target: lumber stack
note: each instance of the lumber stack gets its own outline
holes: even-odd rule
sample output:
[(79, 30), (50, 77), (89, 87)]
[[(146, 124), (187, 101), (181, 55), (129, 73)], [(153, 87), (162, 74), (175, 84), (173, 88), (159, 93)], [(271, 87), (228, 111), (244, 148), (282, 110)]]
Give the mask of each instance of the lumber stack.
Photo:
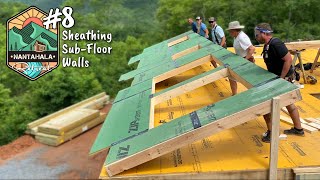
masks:
[(33, 122), (28, 124), (26, 133), (30, 134), (35, 135), (36, 140), (44, 144), (53, 146), (57, 146), (96, 126), (104, 121), (106, 117), (106, 113), (101, 113), (99, 110), (103, 108), (105, 104), (109, 103), (109, 96), (104, 93), (99, 94), (94, 96), (71, 106), (49, 115), (39, 119)]

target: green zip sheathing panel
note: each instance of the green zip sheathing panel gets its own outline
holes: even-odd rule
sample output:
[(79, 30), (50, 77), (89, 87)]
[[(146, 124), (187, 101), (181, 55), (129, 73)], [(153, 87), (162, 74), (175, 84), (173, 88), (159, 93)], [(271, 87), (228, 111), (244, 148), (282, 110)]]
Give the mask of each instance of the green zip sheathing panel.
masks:
[(188, 31), (188, 32), (181, 34), (172, 38), (156, 44), (144, 49), (143, 52), (143, 53), (133, 57), (129, 60), (128, 65), (129, 65), (136, 62), (140, 61), (143, 56), (140, 56), (145, 53), (155, 53), (164, 48), (167, 48), (169, 43), (173, 41), (181, 38), (188, 35), (196, 35), (200, 36), (197, 34), (193, 33), (193, 31)]
[(112, 145), (124, 140), (135, 136), (146, 131), (149, 127), (149, 122), (150, 112), (146, 109), (150, 109), (150, 100), (149, 96), (151, 93), (151, 89), (143, 91), (124, 100), (113, 104), (103, 125), (98, 135), (94, 144), (91, 149), (90, 153), (94, 153), (107, 148)]
[(144, 58), (145, 59), (140, 62), (145, 61), (152, 60), (153, 63), (145, 65), (146, 66), (139, 67), (135, 70), (134, 70), (122, 75), (121, 76), (119, 80), (120, 81), (128, 80), (132, 78), (138, 74), (148, 70), (150, 70), (156, 67), (159, 67), (165, 64), (165, 63), (172, 62), (172, 55), (173, 55), (180, 52), (184, 50), (198, 45), (202, 48), (212, 44), (212, 42), (208, 41), (204, 38), (200, 36), (197, 38), (185, 41), (177, 45), (172, 47), (172, 51), (168, 55), (164, 56), (165, 55), (160, 55), (154, 54)]
[[(192, 38), (169, 48), (166, 42), (166, 49), (170, 48), (178, 52), (183, 51), (183, 47), (190, 47), (186, 45), (191, 42), (191, 47), (196, 44), (204, 48), (202, 48), (196, 52), (191, 53), (175, 60), (176, 61), (170, 60), (168, 63), (164, 64), (160, 67), (156, 67), (149, 71), (138, 74), (135, 78), (137, 82), (131, 86), (118, 92), (113, 105), (104, 123), (94, 144), (91, 149), (90, 154), (100, 151), (109, 147), (113, 144), (120, 142), (144, 132), (148, 129), (150, 113), (149, 111), (150, 107), (150, 100), (149, 95), (151, 94), (152, 78), (177, 67), (177, 63), (182, 66), (222, 48), (220, 46), (214, 45), (211, 42), (196, 34), (192, 34), (192, 37), (197, 40), (193, 42)], [(129, 131), (129, 129), (137, 126), (138, 123), (138, 129)], [(132, 118), (138, 118), (139, 122), (136, 120), (132, 120)], [(161, 47), (161, 42), (157, 47)], [(148, 52), (153, 51), (150, 48)], [(113, 129), (117, 129), (116, 133)]]
[(132, 82), (131, 86), (135, 85), (144, 81), (152, 78), (174, 69), (180, 67), (203, 57), (207, 56), (216, 51), (222, 50), (220, 49), (223, 48), (217, 45), (212, 44), (208, 46), (202, 48), (197, 51), (193, 52), (175, 60), (176, 61), (169, 62), (163, 66), (154, 68), (151, 70), (146, 71), (135, 76), (133, 81)]
[(188, 31), (184, 33), (171, 38), (167, 40), (167, 43), (169, 43), (181, 38), (187, 35), (193, 34), (197, 34), (195, 33), (191, 30), (189, 31)]
[[(170, 47), (167, 46), (167, 43), (164, 44), (163, 48), (157, 51), (151, 51), (146, 53), (142, 53), (142, 56), (137, 68), (138, 69), (140, 69), (142, 67), (152, 64), (163, 61), (163, 59), (166, 59), (167, 61), (171, 60), (171, 56), (179, 52), (197, 45), (200, 45), (198, 44), (207, 41), (205, 42), (210, 42), (205, 38), (196, 34), (195, 34), (188, 35), (189, 39)], [(212, 44), (214, 43), (209, 43)]]
[[(203, 126), (236, 113), (269, 100), (277, 96), (296, 90), (298, 87), (282, 79), (277, 79), (270, 82), (266, 81), (259, 86), (255, 87), (236, 95), (200, 109), (194, 112), (171, 121), (148, 131), (140, 135), (111, 147), (105, 163), (107, 165), (114, 163), (126, 157), (130, 156), (173, 138), (195, 129), (195, 124), (191, 117), (191, 114), (196, 114), (201, 125), (199, 126)], [(119, 152), (126, 147), (126, 151), (125, 155)]]
[(147, 91), (145, 90), (151, 89), (152, 83), (152, 79), (148, 79), (150, 80), (145, 81), (134, 86), (131, 86), (120, 91), (118, 93), (114, 101), (114, 103), (115, 103), (122, 100), (137, 94), (142, 92), (143, 91)]
[[(183, 56), (179, 58), (174, 61), (177, 67), (180, 67), (196, 60), (207, 55), (210, 55), (220, 51), (223, 49), (222, 47), (214, 44), (212, 44), (208, 46), (202, 48), (197, 51), (191, 53), (187, 55)], [(231, 53), (230, 50), (229, 53)], [(196, 59), (193, 59), (194, 58)]]
[[(253, 64), (253, 63), (250, 62), (239, 66), (235, 68), (231, 68), (231, 69), (248, 83), (253, 86), (258, 86), (262, 83), (264, 83), (263, 80), (272, 80), (279, 77), (272, 73), (270, 73), (266, 70)], [(245, 59), (244, 61), (246, 61)], [(253, 76), (255, 77), (252, 77)]]
[[(168, 43), (177, 39), (181, 38), (185, 36), (188, 36), (188, 40), (195, 38), (197, 38), (202, 37), (197, 34), (193, 33), (192, 32), (192, 31), (187, 32), (189, 33), (185, 33), (181, 35), (179, 35), (172, 39), (171, 41), (169, 40), (164, 41), (152, 46), (145, 49), (144, 49), (142, 53), (136, 56), (129, 60), (129, 65), (133, 63), (138, 61), (142, 61), (151, 57), (155, 55), (164, 54), (165, 54), (164, 52), (168, 51)], [(202, 39), (204, 39), (203, 37)]]
[(225, 68), (226, 67), (221, 66), (217, 68), (211, 70), (198, 75), (186, 80), (174, 85), (167, 88), (159, 92), (154, 94), (153, 97), (157, 96), (164, 93), (179, 87), (183, 85), (191, 82), (206, 76), (219, 71)]
[(133, 86), (157, 76), (169, 71), (175, 68), (176, 67), (174, 63), (175, 62), (170, 62), (163, 65), (164, 66), (154, 68), (151, 70), (146, 71), (135, 76), (131, 84), (131, 86)]

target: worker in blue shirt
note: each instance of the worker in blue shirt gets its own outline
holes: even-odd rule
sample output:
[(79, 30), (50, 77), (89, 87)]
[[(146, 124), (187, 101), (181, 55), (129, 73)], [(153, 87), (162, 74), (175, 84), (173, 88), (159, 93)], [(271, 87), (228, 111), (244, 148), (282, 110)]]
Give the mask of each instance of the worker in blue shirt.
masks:
[(197, 33), (197, 28), (196, 21), (195, 23), (191, 17), (190, 19), (189, 17), (188, 22), (191, 26), (192, 29), (194, 33)]
[(202, 20), (200, 16), (196, 17), (197, 24), (196, 22), (197, 33), (202, 36), (206, 38), (209, 38), (209, 32), (205, 24), (201, 22), (203, 21)]

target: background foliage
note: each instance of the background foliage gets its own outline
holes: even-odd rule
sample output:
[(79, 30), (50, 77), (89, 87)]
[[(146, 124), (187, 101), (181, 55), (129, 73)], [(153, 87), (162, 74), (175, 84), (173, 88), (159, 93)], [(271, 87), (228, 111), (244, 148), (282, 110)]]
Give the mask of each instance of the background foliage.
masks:
[[(0, 68), (0, 145), (8, 143), (23, 134), (28, 123), (38, 118), (51, 113), (103, 91), (114, 97), (118, 91), (130, 85), (130, 82), (118, 83), (120, 75), (134, 69), (137, 64), (128, 67), (127, 63), (131, 57), (141, 53), (143, 49), (151, 45), (190, 30), (190, 26), (187, 22), (187, 18), (191, 17), (202, 16), (204, 21), (208, 25), (207, 19), (212, 16), (217, 17), (219, 25), (226, 29), (230, 21), (238, 20), (241, 24), (245, 25), (245, 31), (254, 43), (253, 29), (256, 24), (262, 22), (269, 22), (275, 31), (275, 35), (284, 41), (309, 40), (320, 39), (320, 20), (317, 16), (320, 5), (317, 0), (306, 0), (302, 1), (292, 0), (185, 0), (66, 0), (49, 1), (19, 0), (11, 1), (0, 1), (0, 56), (2, 60)], [(73, 7), (76, 24), (71, 30), (75, 32), (86, 32), (90, 30), (99, 30), (104, 33), (112, 33), (113, 41), (109, 43), (100, 41), (96, 43), (100, 46), (109, 46), (113, 48), (111, 55), (95, 54), (66, 55), (62, 54), (60, 60), (64, 57), (70, 57), (74, 59), (83, 56), (90, 61), (90, 68), (63, 68), (60, 64), (59, 68), (35, 81), (29, 81), (6, 67), (5, 63), (6, 51), (6, 20), (31, 5), (35, 5), (47, 12), (50, 8), (69, 6)], [(232, 46), (233, 41), (226, 30), (228, 46)], [(72, 47), (76, 42), (60, 41), (60, 45), (66, 43)], [(83, 41), (78, 41), (79, 46), (83, 46), (89, 42)]]

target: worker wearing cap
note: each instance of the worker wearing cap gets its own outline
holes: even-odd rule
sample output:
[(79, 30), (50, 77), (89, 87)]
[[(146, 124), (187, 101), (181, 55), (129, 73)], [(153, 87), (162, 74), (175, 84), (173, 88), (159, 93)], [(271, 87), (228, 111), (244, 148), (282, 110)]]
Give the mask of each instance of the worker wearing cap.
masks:
[[(289, 78), (294, 71), (292, 65), (292, 58), (288, 50), (283, 42), (279, 39), (272, 36), (273, 31), (270, 25), (266, 23), (259, 23), (255, 28), (255, 37), (258, 42), (264, 43), (263, 54), (264, 61), (267, 67), (268, 71), (273, 73), (279, 76), (284, 79), (291, 79)], [(287, 109), (293, 122), (294, 127), (290, 129), (284, 131), (285, 134), (304, 136), (304, 131), (301, 125), (299, 113), (297, 107), (293, 104), (290, 105), (286, 106)], [(264, 117), (266, 122), (268, 130), (262, 137), (262, 141), (266, 142), (270, 142), (271, 128), (271, 115), (267, 113)]]
[[(227, 30), (228, 30), (230, 34), (234, 39), (233, 46), (235, 50), (236, 54), (254, 63), (255, 61), (253, 57), (253, 54), (255, 50), (255, 48), (252, 44), (250, 39), (249, 38), (242, 30), (244, 27), (245, 26), (240, 25), (239, 21), (234, 21), (229, 23), (229, 26)], [(235, 79), (229, 78), (230, 86), (231, 86), (232, 94), (233, 95), (237, 94), (237, 83)]]
[(223, 30), (216, 22), (216, 18), (212, 17), (210, 17), (209, 20), (209, 24), (210, 24), (212, 28), (211, 32), (212, 38), (213, 43), (221, 46), (226, 48), (227, 47), (226, 44), (226, 38)]
[(202, 36), (206, 38), (209, 38), (209, 32), (205, 24), (203, 23), (202, 22), (201, 16), (200, 18), (199, 16), (197, 17), (196, 18), (197, 24), (196, 22), (197, 33)]

